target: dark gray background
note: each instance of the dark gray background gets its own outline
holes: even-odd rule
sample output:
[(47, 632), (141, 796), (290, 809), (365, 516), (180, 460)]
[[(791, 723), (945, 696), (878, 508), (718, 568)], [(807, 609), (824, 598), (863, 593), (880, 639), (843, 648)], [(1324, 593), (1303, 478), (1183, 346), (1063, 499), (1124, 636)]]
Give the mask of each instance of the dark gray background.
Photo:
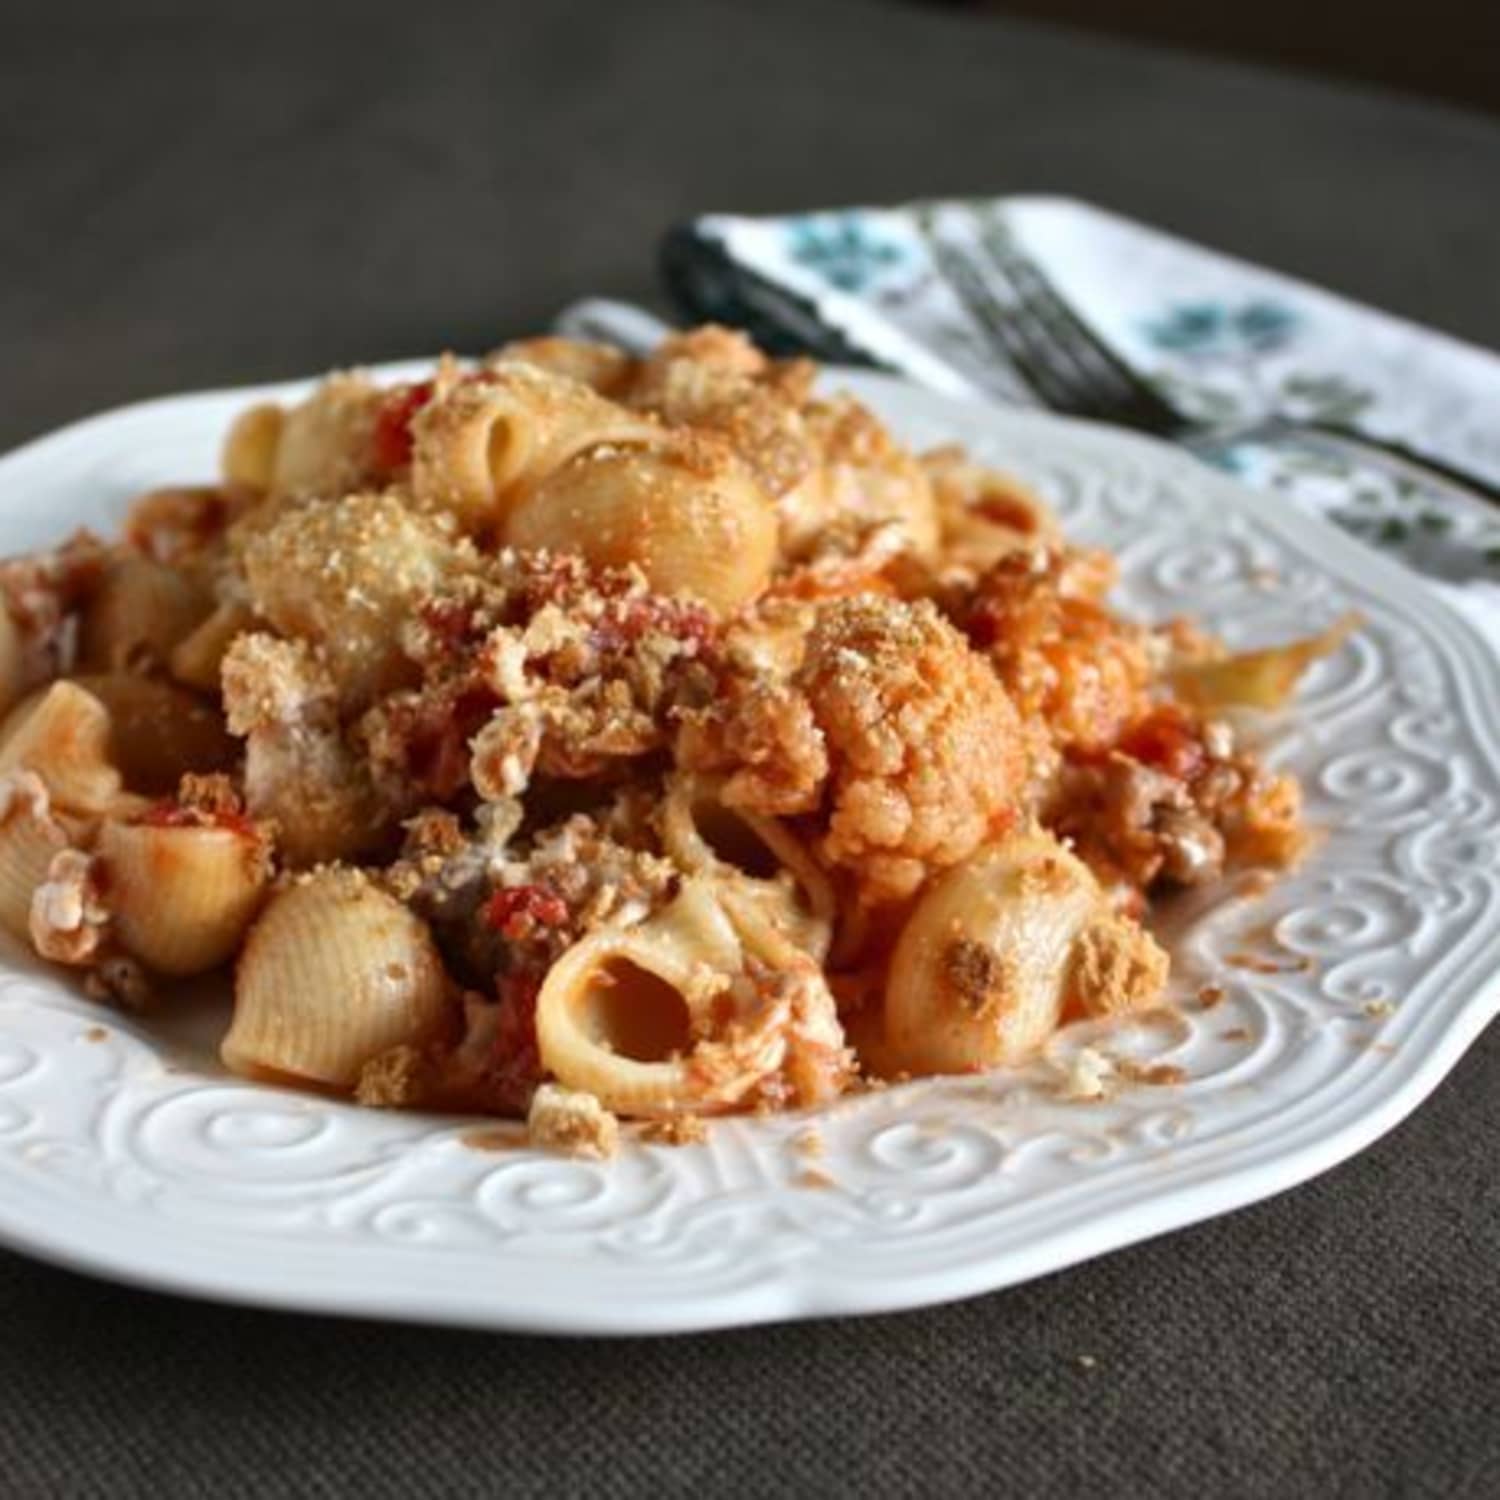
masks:
[[(160, 392), (310, 371), (334, 363), (485, 344), (543, 324), (561, 302), (590, 291), (653, 298), (652, 245), (666, 222), (711, 207), (751, 211), (994, 190), (1054, 190), (1089, 198), (1490, 344), (1500, 344), (1500, 125), (1441, 108), (983, 18), (856, 1), (295, 7), (264, 3), (233, 7), (141, 5), (88, 16), (65, 3), (0, 6), (0, 443), (11, 443), (104, 406)], [(1053, 1492), (1269, 1495), (1493, 1494), (1500, 1453), (1500, 1033), (1490, 1034), (1411, 1122), (1342, 1170), (1273, 1202), (1021, 1289), (926, 1313), (673, 1340), (565, 1343), (325, 1321), (200, 1305), (113, 1288), (0, 1254), (0, 1489), (12, 1494), (752, 1493)]]

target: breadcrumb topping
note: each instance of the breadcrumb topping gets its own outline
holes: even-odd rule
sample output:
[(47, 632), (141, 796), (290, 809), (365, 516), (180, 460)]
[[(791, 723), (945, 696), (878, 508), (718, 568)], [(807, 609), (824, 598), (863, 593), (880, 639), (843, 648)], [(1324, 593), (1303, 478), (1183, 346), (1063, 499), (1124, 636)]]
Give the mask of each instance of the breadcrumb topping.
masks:
[[(337, 373), (294, 406), (265, 403), (233, 427), (220, 485), (158, 489), (138, 500), (117, 543), (80, 533), (49, 552), (0, 562), (0, 665), (11, 700), (74, 674), (108, 717), (91, 770), (72, 741), (33, 729), (9, 742), (0, 811), (17, 870), (0, 918), (115, 1004), (144, 1005), (151, 986), (94, 850), (111, 821), (242, 833), (255, 876), (205, 953), (231, 954), (269, 899), (317, 871), (334, 871), (341, 889), (399, 901), (451, 982), (452, 1022), (404, 1039), (399, 1021), (339, 1074), (360, 1104), (525, 1116), (534, 1143), (595, 1159), (617, 1150), (618, 1122), (597, 1096), (564, 1090), (551, 1016), (553, 966), (581, 941), (664, 941), (689, 1018), (669, 1071), (690, 1096), (666, 1102), (640, 1138), (675, 1145), (704, 1138), (697, 1110), (810, 1108), (921, 1066), (979, 1067), (1030, 1055), (1074, 1018), (1122, 1016), (1161, 1002), (1169, 960), (1140, 920), (1159, 892), (1296, 861), (1306, 844), (1296, 780), (1266, 768), (1200, 691), (1226, 648), (1186, 620), (1151, 628), (1126, 621), (1105, 602), (1117, 568), (1107, 553), (1070, 546), (1041, 498), (953, 447), (916, 455), (855, 398), (816, 391), (809, 361), (772, 359), (741, 333), (712, 326), (672, 334), (648, 357), (556, 337), (512, 342), (477, 366), (445, 355), (427, 377), (383, 387), (361, 371)], [(1180, 1082), (1170, 1065), (1118, 1063), (1087, 1047), (1068, 1065), (1067, 1096), (1100, 1099), (1114, 1082)], [(962, 1033), (965, 1050), (920, 1057), (898, 1023), (905, 954), (921, 953), (924, 1039)], [(720, 945), (671, 925), (701, 881), (724, 927)], [(1039, 857), (991, 881), (992, 852), (1018, 835), (1045, 844)], [(1335, 636), (1274, 652), (1280, 692)], [(1230, 953), (1229, 968), (1290, 970), (1310, 958)], [(920, 925), (947, 888), (960, 892), (940, 926)], [(679, 826), (683, 786), (709, 810)], [(1223, 986), (1202, 986), (1202, 1008), (1223, 1002)]]
[(533, 1097), (527, 1117), (528, 1134), (534, 1146), (585, 1159), (604, 1160), (616, 1155), (619, 1147), (619, 1120), (591, 1094), (568, 1090), (552, 1084), (541, 1084)]

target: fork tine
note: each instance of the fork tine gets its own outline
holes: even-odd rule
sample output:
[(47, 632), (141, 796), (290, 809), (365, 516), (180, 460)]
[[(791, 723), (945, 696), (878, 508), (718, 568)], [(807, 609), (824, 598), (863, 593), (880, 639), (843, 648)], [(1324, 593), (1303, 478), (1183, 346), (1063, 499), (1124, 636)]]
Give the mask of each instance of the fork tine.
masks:
[[(990, 275), (961, 250), (955, 248), (954, 259), (965, 263), (968, 277), (990, 290), (999, 334), (1010, 353), (1022, 363), (1048, 406), (1079, 416), (1126, 425), (1144, 425), (1129, 390), (1107, 372), (1080, 359), (1075, 348), (1032, 305), (1000, 268), (989, 267)], [(994, 298), (994, 290), (1002, 291), (1004, 298)]]
[(1065, 392), (1062, 409), (1087, 417), (1136, 426), (1141, 418), (1130, 389), (1059, 331), (1044, 309), (1035, 306), (1001, 267), (991, 265), (992, 279), (1006, 289), (1007, 320), (1019, 337), (1025, 339), (1036, 360), (1044, 363), (1053, 372), (1054, 383)]
[(1025, 384), (1043, 404), (1054, 409), (1068, 408), (1073, 394), (1067, 384), (1058, 380), (1049, 361), (1037, 358), (1030, 341), (1011, 317), (1011, 308), (997, 305), (990, 287), (967, 259), (955, 247), (935, 235), (930, 244), (937, 267), (965, 309), (976, 321), (994, 349), (1018, 373)]
[(1073, 309), (1039, 265), (1017, 248), (1003, 229), (988, 221), (979, 226), (979, 238), (991, 263), (1009, 279), (1020, 297), (1054, 323), (1077, 360), (1086, 361), (1101, 381), (1106, 380), (1139, 417), (1164, 431), (1177, 430), (1188, 424), (1150, 383), (1129, 366)]

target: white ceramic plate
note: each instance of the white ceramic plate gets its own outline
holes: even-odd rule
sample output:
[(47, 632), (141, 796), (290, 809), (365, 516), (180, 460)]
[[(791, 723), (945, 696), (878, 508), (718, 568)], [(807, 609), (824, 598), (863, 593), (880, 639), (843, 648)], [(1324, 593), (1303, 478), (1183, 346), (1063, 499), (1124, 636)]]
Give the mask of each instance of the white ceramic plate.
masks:
[[(489, 1327), (580, 1333), (661, 1332), (910, 1307), (996, 1289), (1265, 1197), (1329, 1168), (1391, 1128), (1435, 1086), (1500, 1005), (1500, 669), (1490, 648), (1416, 578), (1327, 528), (1153, 443), (1102, 429), (967, 405), (866, 376), (847, 377), (910, 441), (958, 441), (1041, 485), (1076, 536), (1115, 547), (1123, 559), (1122, 603), (1147, 618), (1191, 612), (1238, 642), (1280, 641), (1358, 607), (1368, 627), (1310, 675), (1295, 711), (1266, 728), (1270, 757), (1304, 778), (1310, 819), (1325, 835), (1306, 867), (1254, 901), (1226, 889), (1171, 917), (1180, 1012), (1108, 1035), (1104, 1046), (1183, 1070), (1181, 1085), (1124, 1087), (1106, 1103), (1065, 1102), (1049, 1063), (1018, 1074), (922, 1082), (847, 1101), (815, 1122), (824, 1152), (812, 1160), (797, 1146), (808, 1120), (721, 1121), (702, 1147), (632, 1146), (605, 1166), (468, 1144), (475, 1121), (373, 1112), (227, 1078), (212, 1061), (223, 995), (188, 1005), (166, 1035), (90, 1004), (12, 945), (0, 957), (0, 1239), (27, 1252), (118, 1279), (243, 1302)], [(132, 495), (162, 481), (210, 477), (225, 422), (246, 399), (292, 389), (166, 399), (89, 420), (0, 460), (0, 552), (41, 545), (75, 523), (114, 526)], [(1057, 1059), (1098, 1038), (1075, 1029), (1057, 1041)], [(1212, 1010), (1190, 1000), (1209, 981), (1228, 991)], [(1233, 965), (1241, 952), (1275, 963), (1273, 973)]]

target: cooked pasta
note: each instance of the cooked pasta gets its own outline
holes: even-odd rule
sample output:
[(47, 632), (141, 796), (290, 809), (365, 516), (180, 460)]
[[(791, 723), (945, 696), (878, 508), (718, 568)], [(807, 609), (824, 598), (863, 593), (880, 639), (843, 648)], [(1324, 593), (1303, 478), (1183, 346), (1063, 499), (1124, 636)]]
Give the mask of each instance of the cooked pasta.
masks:
[(0, 563), (0, 924), (119, 1004), (169, 1003), (175, 980), (236, 964), (223, 1061), (237, 1073), (340, 1093), (367, 1105), (475, 1110), (525, 1117), (538, 1144), (603, 1157), (618, 1148), (620, 1115), (693, 1138), (698, 1116), (819, 1106), (873, 1076), (973, 1070), (1022, 1063), (1072, 1020), (1123, 1016), (1167, 1001), (1168, 957), (1143, 924), (1157, 895), (1245, 863), (1288, 864), (1302, 846), (1296, 781), (1268, 770), (1215, 712), (1224, 703), (1278, 704), (1309, 659), (1339, 646), (1342, 632), (1237, 658), (1181, 621), (1159, 629), (1123, 620), (1106, 602), (1113, 560), (1068, 544), (1043, 499), (953, 447), (915, 454), (855, 399), (818, 392), (811, 364), (770, 359), (740, 334), (709, 327), (672, 336), (647, 358), (554, 338), (517, 341), (472, 367), (446, 356), (426, 379), (385, 387), (361, 372), (334, 375), (299, 403), (250, 407), (227, 433), (221, 484), (153, 491), (137, 502), (117, 543), (80, 533), (50, 552)]
[(686, 593), (725, 614), (759, 596), (769, 580), (778, 546), (775, 508), (748, 472), (728, 450), (694, 435), (639, 448), (607, 443), (587, 448), (545, 476), (512, 506), (502, 530), (504, 540), (520, 549), (576, 552), (597, 568), (638, 569), (650, 588), (664, 595)]
[(124, 951), (162, 975), (183, 976), (207, 972), (231, 958), (238, 949), (261, 900), (269, 874), (269, 839), (245, 820), (207, 817), (198, 822), (189, 815), (183, 819), (145, 818), (133, 821), (109, 820), (103, 825), (96, 848), (103, 869), (115, 932)]
[(276, 892), (245, 944), (236, 973), (234, 1018), (221, 1048), (225, 1064), (237, 1072), (295, 1079), (336, 1088), (352, 1088), (365, 1065), (395, 1045), (426, 1042), (438, 1034), (452, 1010), (448, 982), (426, 926), (407, 909), (359, 871), (328, 867), (293, 879)]

